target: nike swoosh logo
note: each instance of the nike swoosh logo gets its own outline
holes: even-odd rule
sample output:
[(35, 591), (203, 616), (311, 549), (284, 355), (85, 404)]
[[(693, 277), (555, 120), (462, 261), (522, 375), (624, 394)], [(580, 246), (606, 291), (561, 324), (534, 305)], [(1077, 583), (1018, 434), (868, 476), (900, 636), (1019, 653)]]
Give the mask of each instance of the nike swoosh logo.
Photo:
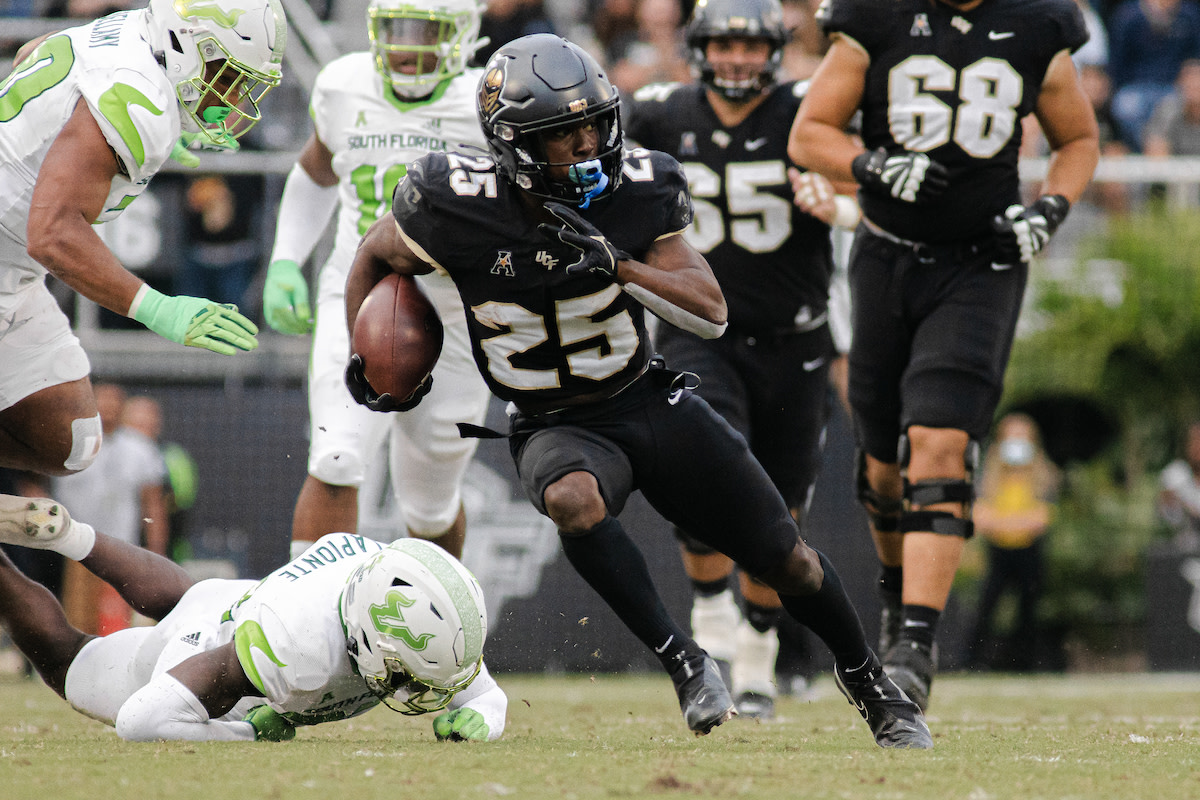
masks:
[(802, 367), (804, 371), (809, 372), (813, 371), (823, 365), (826, 360), (823, 356), (819, 358), (802, 362)]
[(989, 31), (988, 38), (993, 41), (997, 41), (1007, 39), (1012, 37), (1016, 34), (1013, 32), (1003, 32), (999, 33), (994, 31)]
[(1013, 265), (1011, 264), (1004, 264), (992, 262), (991, 265), (992, 270), (997, 271), (1005, 271), (1011, 269)]
[(764, 146), (768, 141), (767, 136), (757, 139), (745, 142), (745, 150), (752, 152), (757, 150)]
[(121, 137), (140, 168), (145, 162), (145, 149), (141, 135), (131, 117), (129, 107), (135, 105), (140, 106), (156, 116), (162, 115), (164, 111), (158, 108), (146, 96), (136, 89), (126, 84), (116, 83), (101, 95), (98, 102), (98, 109)]
[(673, 635), (671, 635), (664, 643), (661, 648), (653, 648), (657, 654), (662, 654), (666, 650), (673, 640)]

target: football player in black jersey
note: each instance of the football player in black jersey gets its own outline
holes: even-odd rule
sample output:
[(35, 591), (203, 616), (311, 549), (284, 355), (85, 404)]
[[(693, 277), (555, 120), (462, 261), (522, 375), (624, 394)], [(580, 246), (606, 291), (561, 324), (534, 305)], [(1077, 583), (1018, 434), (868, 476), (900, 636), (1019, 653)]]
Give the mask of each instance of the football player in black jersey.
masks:
[[(850, 355), (850, 394), (860, 448), (859, 495), (869, 513), (882, 570), (881, 587), (885, 608), (880, 648), (887, 671), (924, 709), (936, 667), (935, 635), (966, 540), (972, 533), (970, 509), (979, 442), (987, 434), (998, 402), (1031, 259), (1045, 246), (1089, 181), (1099, 158), (1097, 124), (1069, 55), (1088, 40), (1082, 17), (1073, 0), (889, 0), (827, 0), (818, 14), (832, 42), (801, 105), (790, 136), (789, 154), (799, 163), (835, 179), (857, 179), (863, 215), (849, 264), (854, 334)], [(1023, 116), (1034, 113), (1053, 150), (1047, 176), (1035, 201), (1022, 204), (1017, 168)], [(864, 148), (845, 135), (843, 126), (861, 106)]]
[[(690, 389), (686, 375), (668, 370), (652, 353), (644, 321), (644, 309), (702, 337), (715, 338), (725, 330), (726, 304), (706, 260), (680, 235), (692, 219), (692, 202), (680, 164), (666, 154), (638, 149), (624, 153), (619, 96), (592, 56), (560, 37), (540, 33), (501, 46), (486, 66), (478, 97), (480, 118), (492, 157), (433, 153), (413, 163), (393, 197), (393, 220), (382, 220), (370, 229), (356, 254), (346, 289), (349, 325), (370, 288), (391, 271), (407, 274), (443, 269), (461, 292), (478, 367), (495, 395), (516, 405), (508, 439), (523, 487), (534, 505), (556, 523), (567, 560), (643, 643), (653, 649), (673, 680), (688, 727), (702, 735), (734, 714), (732, 699), (712, 659), (666, 613), (641, 554), (616, 519), (631, 492), (639, 489), (658, 512), (778, 591), (785, 609), (818, 634), (834, 653), (843, 683), (881, 746), (928, 748), (933, 743), (919, 708), (886, 676), (830, 563), (803, 543), (787, 506), (742, 439)], [(346, 381), (358, 401), (381, 411), (410, 406), (419, 396), (398, 400), (376, 394), (362, 376), (361, 360), (352, 355)]]
[[(637, 91), (623, 110), (629, 138), (644, 146), (670, 154), (683, 164), (695, 207), (695, 220), (684, 237), (708, 259), (728, 304), (729, 328), (721, 338), (705, 339), (667, 323), (657, 326), (656, 347), (672, 367), (700, 375), (699, 394), (744, 437), (796, 518), (802, 521), (819, 469), (827, 406), (830, 362), (835, 356), (827, 309), (832, 261), (829, 223), (839, 206), (823, 203), (824, 220), (794, 205), (786, 150), (788, 134), (807, 82), (776, 82), (787, 33), (779, 0), (699, 0), (685, 31), (696, 84), (652, 84)], [(743, 574), (740, 581), (746, 616), (742, 621), (728, 582), (734, 566), (728, 557), (676, 528), (694, 593), (692, 627), (695, 638), (714, 657), (731, 661), (732, 689), (739, 714), (770, 718), (774, 707), (779, 599), (774, 590)], [(850, 228), (859, 220), (855, 200), (842, 196), (843, 224)], [(835, 199), (827, 181), (813, 173), (805, 175), (814, 193)]]

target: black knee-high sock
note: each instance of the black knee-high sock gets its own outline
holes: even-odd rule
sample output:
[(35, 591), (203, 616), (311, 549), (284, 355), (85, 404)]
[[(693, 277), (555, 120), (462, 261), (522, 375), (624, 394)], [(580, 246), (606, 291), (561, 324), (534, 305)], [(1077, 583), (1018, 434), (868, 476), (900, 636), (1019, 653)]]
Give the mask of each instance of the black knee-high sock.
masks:
[(817, 552), (824, 572), (824, 578), (820, 588), (816, 593), (804, 596), (792, 595), (780, 595), (784, 609), (796, 619), (814, 632), (831, 650), (839, 667), (844, 670), (853, 670), (860, 666), (867, 667), (874, 661), (873, 653), (868, 645), (861, 622), (833, 566), (824, 555)]
[(699, 653), (699, 649), (691, 639), (668, 614), (656, 589), (643, 556), (615, 518), (607, 516), (598, 525), (582, 535), (565, 535), (560, 532), (560, 538), (565, 555), (576, 571), (601, 597), (641, 642), (652, 649), (668, 671), (687, 656)]

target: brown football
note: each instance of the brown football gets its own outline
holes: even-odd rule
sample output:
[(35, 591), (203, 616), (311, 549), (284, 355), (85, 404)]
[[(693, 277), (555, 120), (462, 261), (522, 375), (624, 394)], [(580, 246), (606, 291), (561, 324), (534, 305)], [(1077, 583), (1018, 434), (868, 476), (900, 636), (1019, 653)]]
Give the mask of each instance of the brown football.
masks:
[(351, 343), (352, 351), (364, 360), (364, 375), (372, 388), (379, 394), (387, 393), (397, 400), (407, 399), (434, 368), (443, 346), (443, 327), (434, 307), (413, 277), (391, 273), (373, 287), (359, 309), (354, 325)]

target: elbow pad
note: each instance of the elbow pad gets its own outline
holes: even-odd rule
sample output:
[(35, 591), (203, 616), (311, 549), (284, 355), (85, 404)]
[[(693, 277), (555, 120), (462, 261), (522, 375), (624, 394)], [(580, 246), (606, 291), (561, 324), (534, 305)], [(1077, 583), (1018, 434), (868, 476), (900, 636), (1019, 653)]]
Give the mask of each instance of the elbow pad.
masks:
[(176, 679), (164, 672), (132, 695), (121, 707), (116, 717), (116, 729), (119, 736), (126, 741), (185, 740), (193, 741), (222, 740), (255, 741), (255, 729), (249, 722), (226, 722), (210, 720), (207, 712), (196, 695)]

